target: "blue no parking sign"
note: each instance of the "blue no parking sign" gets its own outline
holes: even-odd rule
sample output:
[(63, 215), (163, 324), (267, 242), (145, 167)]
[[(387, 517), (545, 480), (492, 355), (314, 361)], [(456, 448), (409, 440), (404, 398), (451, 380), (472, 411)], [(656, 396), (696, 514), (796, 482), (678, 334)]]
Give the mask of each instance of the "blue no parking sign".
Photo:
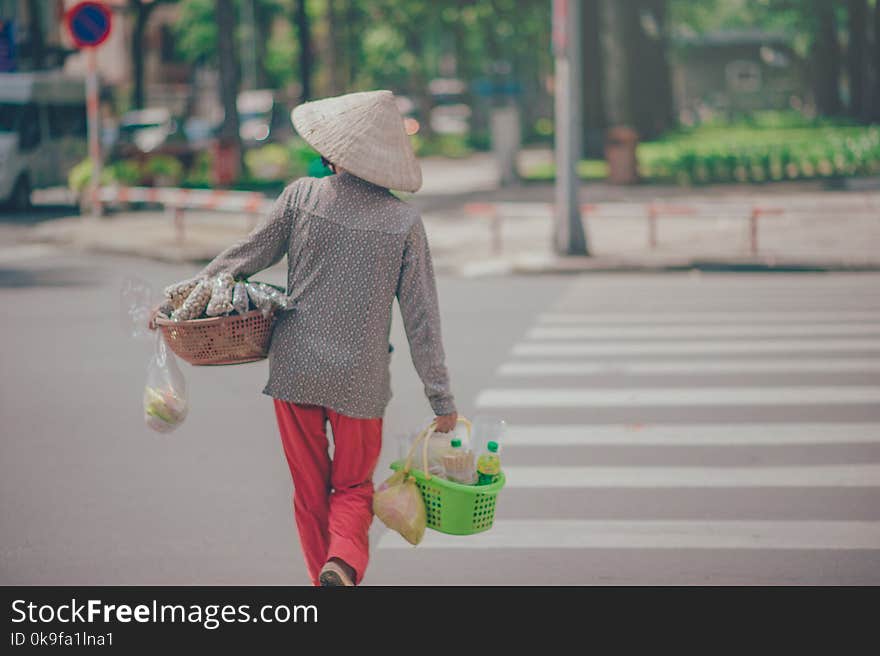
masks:
[(99, 45), (105, 41), (109, 35), (111, 28), (111, 13), (101, 2), (85, 1), (74, 6), (66, 13), (66, 22), (68, 30), (76, 46), (80, 48), (94, 47)]

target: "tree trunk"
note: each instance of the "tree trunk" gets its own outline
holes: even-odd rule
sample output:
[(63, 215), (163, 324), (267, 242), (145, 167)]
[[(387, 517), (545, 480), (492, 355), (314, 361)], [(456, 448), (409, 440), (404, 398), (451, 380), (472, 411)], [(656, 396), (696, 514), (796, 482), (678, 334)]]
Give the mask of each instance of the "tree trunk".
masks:
[(631, 62), (630, 74), (632, 87), (637, 130), (643, 138), (650, 139), (655, 138), (675, 124), (671, 76), (667, 53), (666, 14), (668, 0), (642, 0), (643, 7), (652, 17), (655, 30), (648, 34), (640, 24), (634, 25), (638, 46), (636, 51), (640, 56)]
[(236, 28), (236, 20), (234, 0), (215, 0), (215, 10), (219, 39), (218, 48), (220, 87), (220, 101), (225, 113), (219, 134), (221, 145), (225, 148), (233, 148), (240, 159), (242, 150), (237, 102), (240, 80), (239, 61), (235, 36)]
[(851, 116), (859, 120), (868, 120), (867, 104), (869, 100), (868, 95), (870, 91), (867, 84), (868, 7), (867, 0), (847, 0), (848, 22), (848, 30), (849, 38), (847, 52), (847, 68), (849, 80), (850, 96), (849, 112)]
[(410, 28), (405, 37), (405, 41), (408, 51), (414, 54), (416, 62), (411, 69), (409, 82), (418, 111), (420, 127), (419, 132), (424, 139), (429, 139), (433, 134), (430, 118), (432, 109), (432, 101), (428, 87), (428, 82), (425, 67), (424, 42), (422, 38), (422, 32), (414, 28)]
[(309, 100), (312, 95), (312, 72), (313, 62), (311, 38), (311, 28), (306, 8), (306, 0), (296, 0), (295, 14), (294, 18), (299, 44), (299, 66), (301, 89), (301, 103)]
[(632, 86), (629, 82), (630, 58), (633, 38), (628, 19), (632, 12), (631, 6), (616, 0), (603, 0), (600, 11), (603, 58), (603, 97), (607, 122), (609, 126), (634, 126), (634, 118), (632, 108)]
[(350, 87), (354, 85), (358, 71), (357, 64), (360, 59), (360, 33), (359, 28), (361, 19), (357, 4), (352, 0), (345, 0), (345, 50), (346, 72), (346, 86)]
[(334, 0), (326, 0), (327, 24), (327, 41), (325, 47), (325, 58), (328, 74), (329, 95), (334, 96), (341, 94), (340, 71), (340, 51), (341, 41), (339, 37), (337, 8)]
[(269, 40), (271, 38), (273, 15), (269, 8), (265, 3), (257, 1), (254, 6), (255, 16), (256, 42), (256, 56), (257, 88), (261, 89), (275, 86), (275, 82), (271, 80), (266, 67)]
[(130, 6), (134, 13), (134, 20), (131, 45), (132, 79), (133, 85), (131, 99), (131, 109), (142, 109), (145, 104), (145, 54), (144, 39), (147, 23), (152, 12), (153, 4), (146, 4), (141, 0), (129, 0)]
[(840, 115), (842, 107), (839, 90), (841, 63), (840, 47), (837, 36), (837, 27), (833, 0), (813, 0), (814, 13), (816, 22), (816, 35), (814, 47), (812, 51), (812, 68), (814, 92), (819, 113), (828, 116)]
[(28, 38), (30, 53), (31, 63), (34, 70), (40, 70), (44, 68), (46, 64), (46, 52), (43, 28), (41, 6), (42, 0), (28, 0), (27, 6), (28, 14)]
[(603, 58), (601, 38), (600, 11), (600, 0), (584, 0), (582, 10), (582, 48), (583, 56), (582, 77), (583, 139), (583, 156), (595, 158), (603, 156), (604, 133), (606, 126), (603, 90)]
[(870, 117), (871, 121), (880, 123), (880, 2), (875, 2), (873, 14), (873, 35), (874, 33), (872, 58), (873, 66), (873, 74), (871, 86), (873, 91), (870, 112)]

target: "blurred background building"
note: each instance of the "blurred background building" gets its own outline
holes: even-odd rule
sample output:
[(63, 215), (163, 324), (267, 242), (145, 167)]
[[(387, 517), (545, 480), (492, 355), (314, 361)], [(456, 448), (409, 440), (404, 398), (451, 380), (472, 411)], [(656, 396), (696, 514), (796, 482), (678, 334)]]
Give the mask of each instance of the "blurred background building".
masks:
[[(106, 0), (114, 15), (114, 32), (97, 54), (103, 87), (104, 142), (111, 161), (108, 171), (126, 181), (135, 177), (132, 165), (114, 168), (111, 163), (147, 154), (172, 156), (184, 165), (174, 172), (179, 184), (208, 185), (217, 140), (242, 156), (236, 182), (248, 187), (273, 186), (298, 175), (317, 172), (313, 153), (293, 134), (288, 114), (294, 105), (309, 98), (373, 88), (390, 88), (397, 94), (420, 156), (462, 157), (503, 144), (505, 162), (509, 149), (548, 150), (554, 141), (551, 0)], [(877, 0), (632, 0), (581, 0), (583, 59), (580, 99), (583, 158), (579, 171), (586, 181), (606, 177), (605, 144), (611, 129), (626, 128), (636, 137), (640, 179), (690, 183), (802, 178), (875, 173), (877, 166), (876, 128), (865, 127), (880, 122), (880, 10)], [(84, 74), (84, 58), (71, 47), (62, 16), (75, 0), (0, 0), (0, 68), (18, 73), (57, 69), (72, 77)], [(534, 157), (503, 171), (504, 182), (553, 179), (553, 165), (547, 158)], [(822, 126), (824, 143), (802, 132)], [(758, 143), (773, 143), (771, 151), (758, 152)]]

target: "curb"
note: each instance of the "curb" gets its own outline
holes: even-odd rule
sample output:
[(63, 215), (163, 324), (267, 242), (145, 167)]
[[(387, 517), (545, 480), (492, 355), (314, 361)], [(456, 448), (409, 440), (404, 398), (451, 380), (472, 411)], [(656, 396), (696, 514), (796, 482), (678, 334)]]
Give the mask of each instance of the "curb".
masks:
[[(784, 260), (773, 258), (721, 259), (684, 258), (655, 261), (598, 257), (570, 258), (559, 257), (540, 259), (531, 258), (486, 260), (464, 264), (457, 264), (438, 258), (433, 265), (437, 273), (468, 278), (514, 275), (577, 275), (595, 273), (669, 273), (695, 271), (710, 273), (821, 273), (844, 272), (853, 273), (880, 272), (880, 262), (810, 261)], [(27, 240), (31, 244), (49, 244), (76, 251), (119, 256), (133, 256), (176, 264), (189, 263), (203, 265), (212, 259), (210, 247), (201, 252), (195, 247), (189, 252), (168, 247), (159, 252), (153, 249), (119, 245), (86, 243), (62, 238), (48, 238), (44, 234), (40, 238)]]
[(465, 265), (444, 267), (442, 271), (465, 277), (478, 277), (498, 275), (553, 275), (603, 273), (669, 273), (694, 271), (710, 273), (783, 273), (880, 272), (880, 262), (814, 261), (765, 257), (761, 258), (710, 259), (704, 258), (676, 258), (647, 260), (601, 257), (562, 257), (537, 259), (529, 258), (506, 260), (491, 260)]
[[(657, 256), (559, 256), (547, 254), (489, 258), (464, 263), (435, 255), (434, 268), (439, 273), (467, 278), (512, 275), (549, 275), (607, 273), (654, 273), (691, 271), (725, 273), (781, 273), (880, 272), (880, 262), (789, 258), (769, 255), (730, 257)], [(49, 244), (81, 252), (134, 256), (177, 264), (186, 263), (203, 264), (209, 261), (219, 252), (216, 245), (195, 243), (183, 246), (164, 244), (162, 248), (113, 240), (102, 241), (83, 239), (75, 228), (76, 222), (55, 223), (50, 226), (41, 226), (21, 243)]]

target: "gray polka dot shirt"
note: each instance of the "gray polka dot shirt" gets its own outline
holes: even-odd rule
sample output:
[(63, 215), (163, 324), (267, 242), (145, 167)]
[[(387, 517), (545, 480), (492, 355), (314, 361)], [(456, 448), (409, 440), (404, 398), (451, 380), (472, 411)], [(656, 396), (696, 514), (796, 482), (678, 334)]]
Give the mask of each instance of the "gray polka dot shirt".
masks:
[(398, 299), (414, 364), (434, 412), (439, 415), (455, 412), (442, 343), (438, 303), (432, 263), (424, 226), (417, 210), (393, 196), (390, 192), (345, 172), (324, 178), (303, 178), (289, 185), (279, 197), (266, 220), (247, 237), (217, 256), (199, 275), (210, 276), (225, 270), (237, 278), (252, 276), (288, 255), (288, 295), (297, 302), (295, 309), (279, 313), (274, 329), (269, 354), (270, 377), (263, 393), (297, 403), (321, 405), (351, 417), (382, 417), (391, 396), (389, 367), (391, 355), (389, 338), (394, 297)]

